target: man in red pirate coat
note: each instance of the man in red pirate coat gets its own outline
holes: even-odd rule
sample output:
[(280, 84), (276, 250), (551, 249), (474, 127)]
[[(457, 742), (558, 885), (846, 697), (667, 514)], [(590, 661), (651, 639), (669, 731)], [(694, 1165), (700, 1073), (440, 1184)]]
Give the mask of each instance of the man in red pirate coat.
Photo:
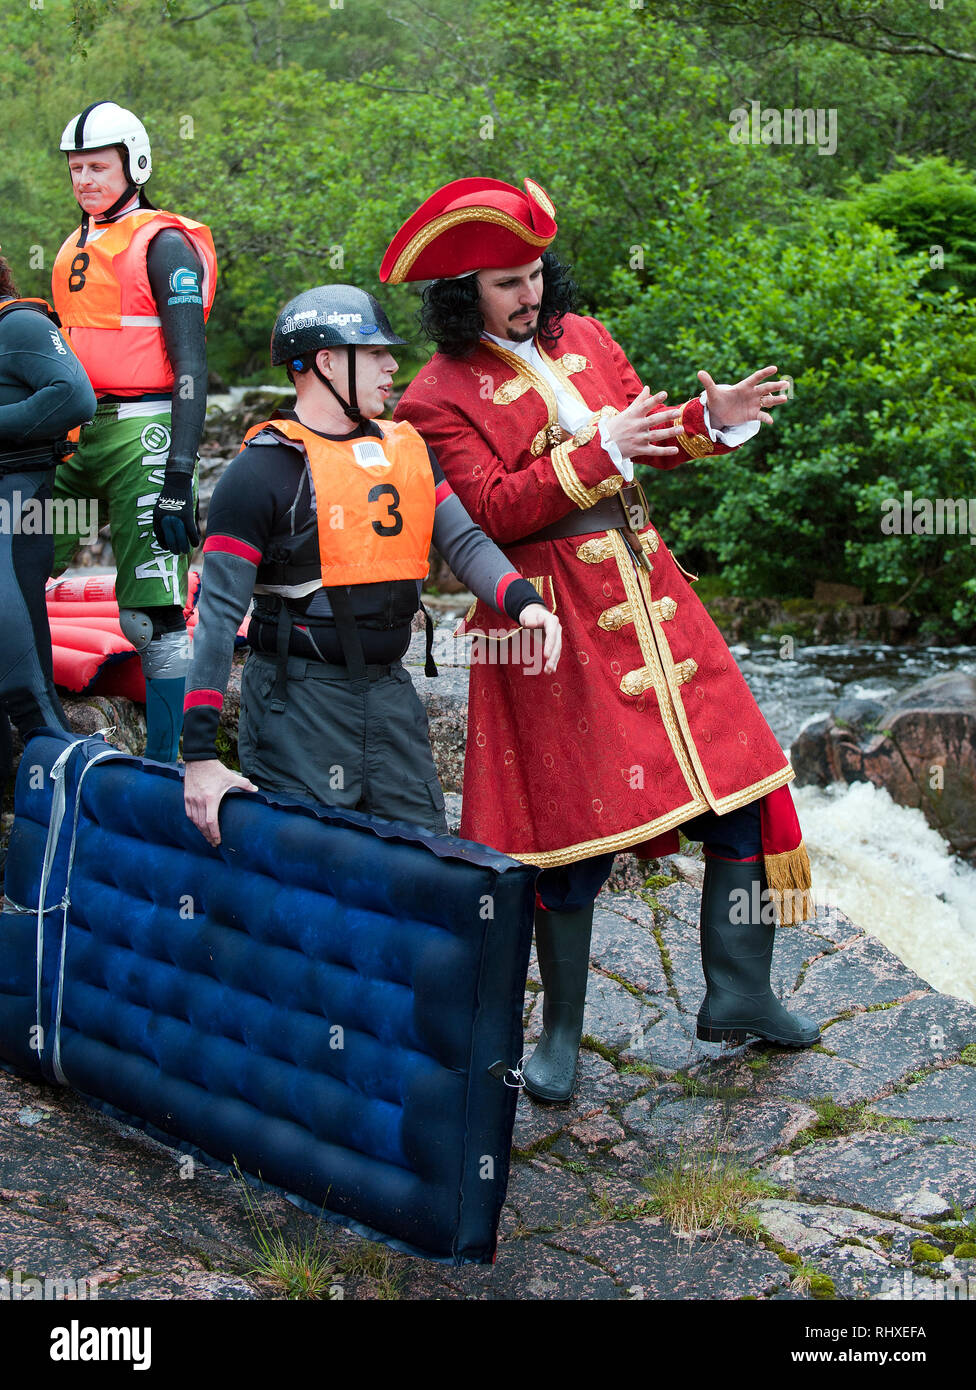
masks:
[(555, 207), (531, 179), (520, 189), (493, 179), (469, 178), (439, 188), (400, 228), (383, 257), (381, 281), (427, 281), (421, 324), (439, 349), (406, 390), (394, 415), (413, 424), (432, 448), (467, 511), (545, 598), (564, 626), (563, 668), (550, 677), (502, 659), (501, 644), (517, 633), (477, 603), (465, 622), (476, 643), (471, 662), (462, 834), (540, 867), (535, 935), (545, 998), (543, 1036), (523, 1072), (528, 1090), (543, 1100), (565, 1100), (572, 1092), (582, 1025), (594, 899), (622, 849), (658, 856), (678, 851), (678, 828), (706, 845), (701, 941), (706, 993), (697, 1021), (698, 1037), (716, 1042), (754, 1035), (784, 1046), (809, 1046), (820, 1036), (815, 1021), (786, 1012), (769, 989), (774, 924), (809, 916), (809, 865), (787, 784), (794, 774), (720, 635), (648, 515), (640, 487), (632, 485), (635, 463), (667, 468), (734, 448), (773, 420), (767, 411), (787, 399), (771, 365), (730, 386), (701, 371), (702, 396), (668, 408), (663, 391), (652, 396), (601, 322), (572, 313), (573, 285), (548, 247), (556, 235)]

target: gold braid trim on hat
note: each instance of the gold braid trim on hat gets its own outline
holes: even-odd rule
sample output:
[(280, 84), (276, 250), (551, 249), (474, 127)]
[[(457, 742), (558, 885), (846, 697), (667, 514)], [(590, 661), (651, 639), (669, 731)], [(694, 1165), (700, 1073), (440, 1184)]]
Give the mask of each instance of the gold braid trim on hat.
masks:
[(533, 180), (529, 178), (524, 178), (524, 186), (529, 195), (538, 206), (554, 220), (556, 215), (555, 208), (551, 200), (542, 188)]
[(415, 234), (397, 258), (388, 280), (392, 284), (402, 283), (422, 251), (439, 236), (461, 224), (474, 221), (503, 227), (528, 245), (545, 249), (555, 236), (542, 236), (531, 231), (511, 215), (501, 210), (485, 206), (474, 206), (440, 214)]

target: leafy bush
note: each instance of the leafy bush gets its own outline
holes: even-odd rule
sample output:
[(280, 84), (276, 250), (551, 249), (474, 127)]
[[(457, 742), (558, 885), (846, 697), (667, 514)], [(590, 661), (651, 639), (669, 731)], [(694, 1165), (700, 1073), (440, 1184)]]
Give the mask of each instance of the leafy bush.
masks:
[(854, 229), (834, 204), (813, 201), (801, 207), (790, 227), (744, 225), (722, 239), (710, 235), (706, 208), (702, 204), (660, 241), (656, 284), (618, 275), (614, 298), (618, 306), (630, 287), (630, 302), (607, 313), (607, 323), (653, 391), (666, 388), (675, 402), (699, 391), (695, 370), (705, 367), (716, 380), (734, 381), (769, 363), (795, 378), (795, 399), (775, 410), (775, 422), (739, 451), (665, 473), (647, 469), (651, 507), (669, 541), (692, 567), (720, 567), (733, 588), (745, 595), (809, 596), (816, 577), (860, 585), (869, 601), (904, 602), (936, 628), (970, 628), (976, 621), (976, 550), (966, 535), (884, 535), (881, 528), (885, 498), (976, 498), (970, 426), (976, 392), (976, 309), (954, 291), (937, 296), (919, 288), (925, 270), (918, 258), (899, 255), (893, 233), (868, 224)]

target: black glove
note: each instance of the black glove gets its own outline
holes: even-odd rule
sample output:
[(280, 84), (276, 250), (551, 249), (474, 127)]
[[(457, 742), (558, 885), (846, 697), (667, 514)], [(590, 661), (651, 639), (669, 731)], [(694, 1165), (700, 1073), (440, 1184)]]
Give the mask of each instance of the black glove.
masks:
[(196, 519), (192, 474), (166, 470), (162, 489), (154, 507), (153, 516), (153, 531), (159, 545), (176, 554), (190, 552), (199, 544), (200, 535)]

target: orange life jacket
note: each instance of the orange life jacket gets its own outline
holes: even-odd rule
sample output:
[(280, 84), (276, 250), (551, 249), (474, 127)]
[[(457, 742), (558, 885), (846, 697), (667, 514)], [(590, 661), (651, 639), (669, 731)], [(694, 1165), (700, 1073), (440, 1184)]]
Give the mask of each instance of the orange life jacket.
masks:
[(41, 312), (58, 327), (60, 326), (57, 316), (49, 303), (44, 299), (32, 297), (12, 297), (0, 300), (0, 318), (4, 317), (10, 311), (23, 307)]
[(375, 421), (384, 438), (362, 437), (344, 441), (329, 441), (297, 421), (279, 418), (255, 426), (245, 435), (244, 446), (265, 430), (302, 445), (313, 485), (323, 586), (372, 583), (426, 577), (435, 510), (435, 486), (427, 448), (417, 431), (406, 422)]
[(199, 288), (206, 321), (213, 301), (217, 274), (216, 256), (211, 232), (205, 225), (162, 210), (142, 208), (103, 228), (93, 225), (83, 249), (77, 245), (78, 229), (62, 244), (53, 268), (52, 285), (55, 308), (97, 395), (131, 396), (172, 390), (175, 375), (165, 348), (158, 310), (149, 282), (146, 260), (149, 243), (159, 231), (172, 226), (187, 236), (204, 265), (203, 283)]

